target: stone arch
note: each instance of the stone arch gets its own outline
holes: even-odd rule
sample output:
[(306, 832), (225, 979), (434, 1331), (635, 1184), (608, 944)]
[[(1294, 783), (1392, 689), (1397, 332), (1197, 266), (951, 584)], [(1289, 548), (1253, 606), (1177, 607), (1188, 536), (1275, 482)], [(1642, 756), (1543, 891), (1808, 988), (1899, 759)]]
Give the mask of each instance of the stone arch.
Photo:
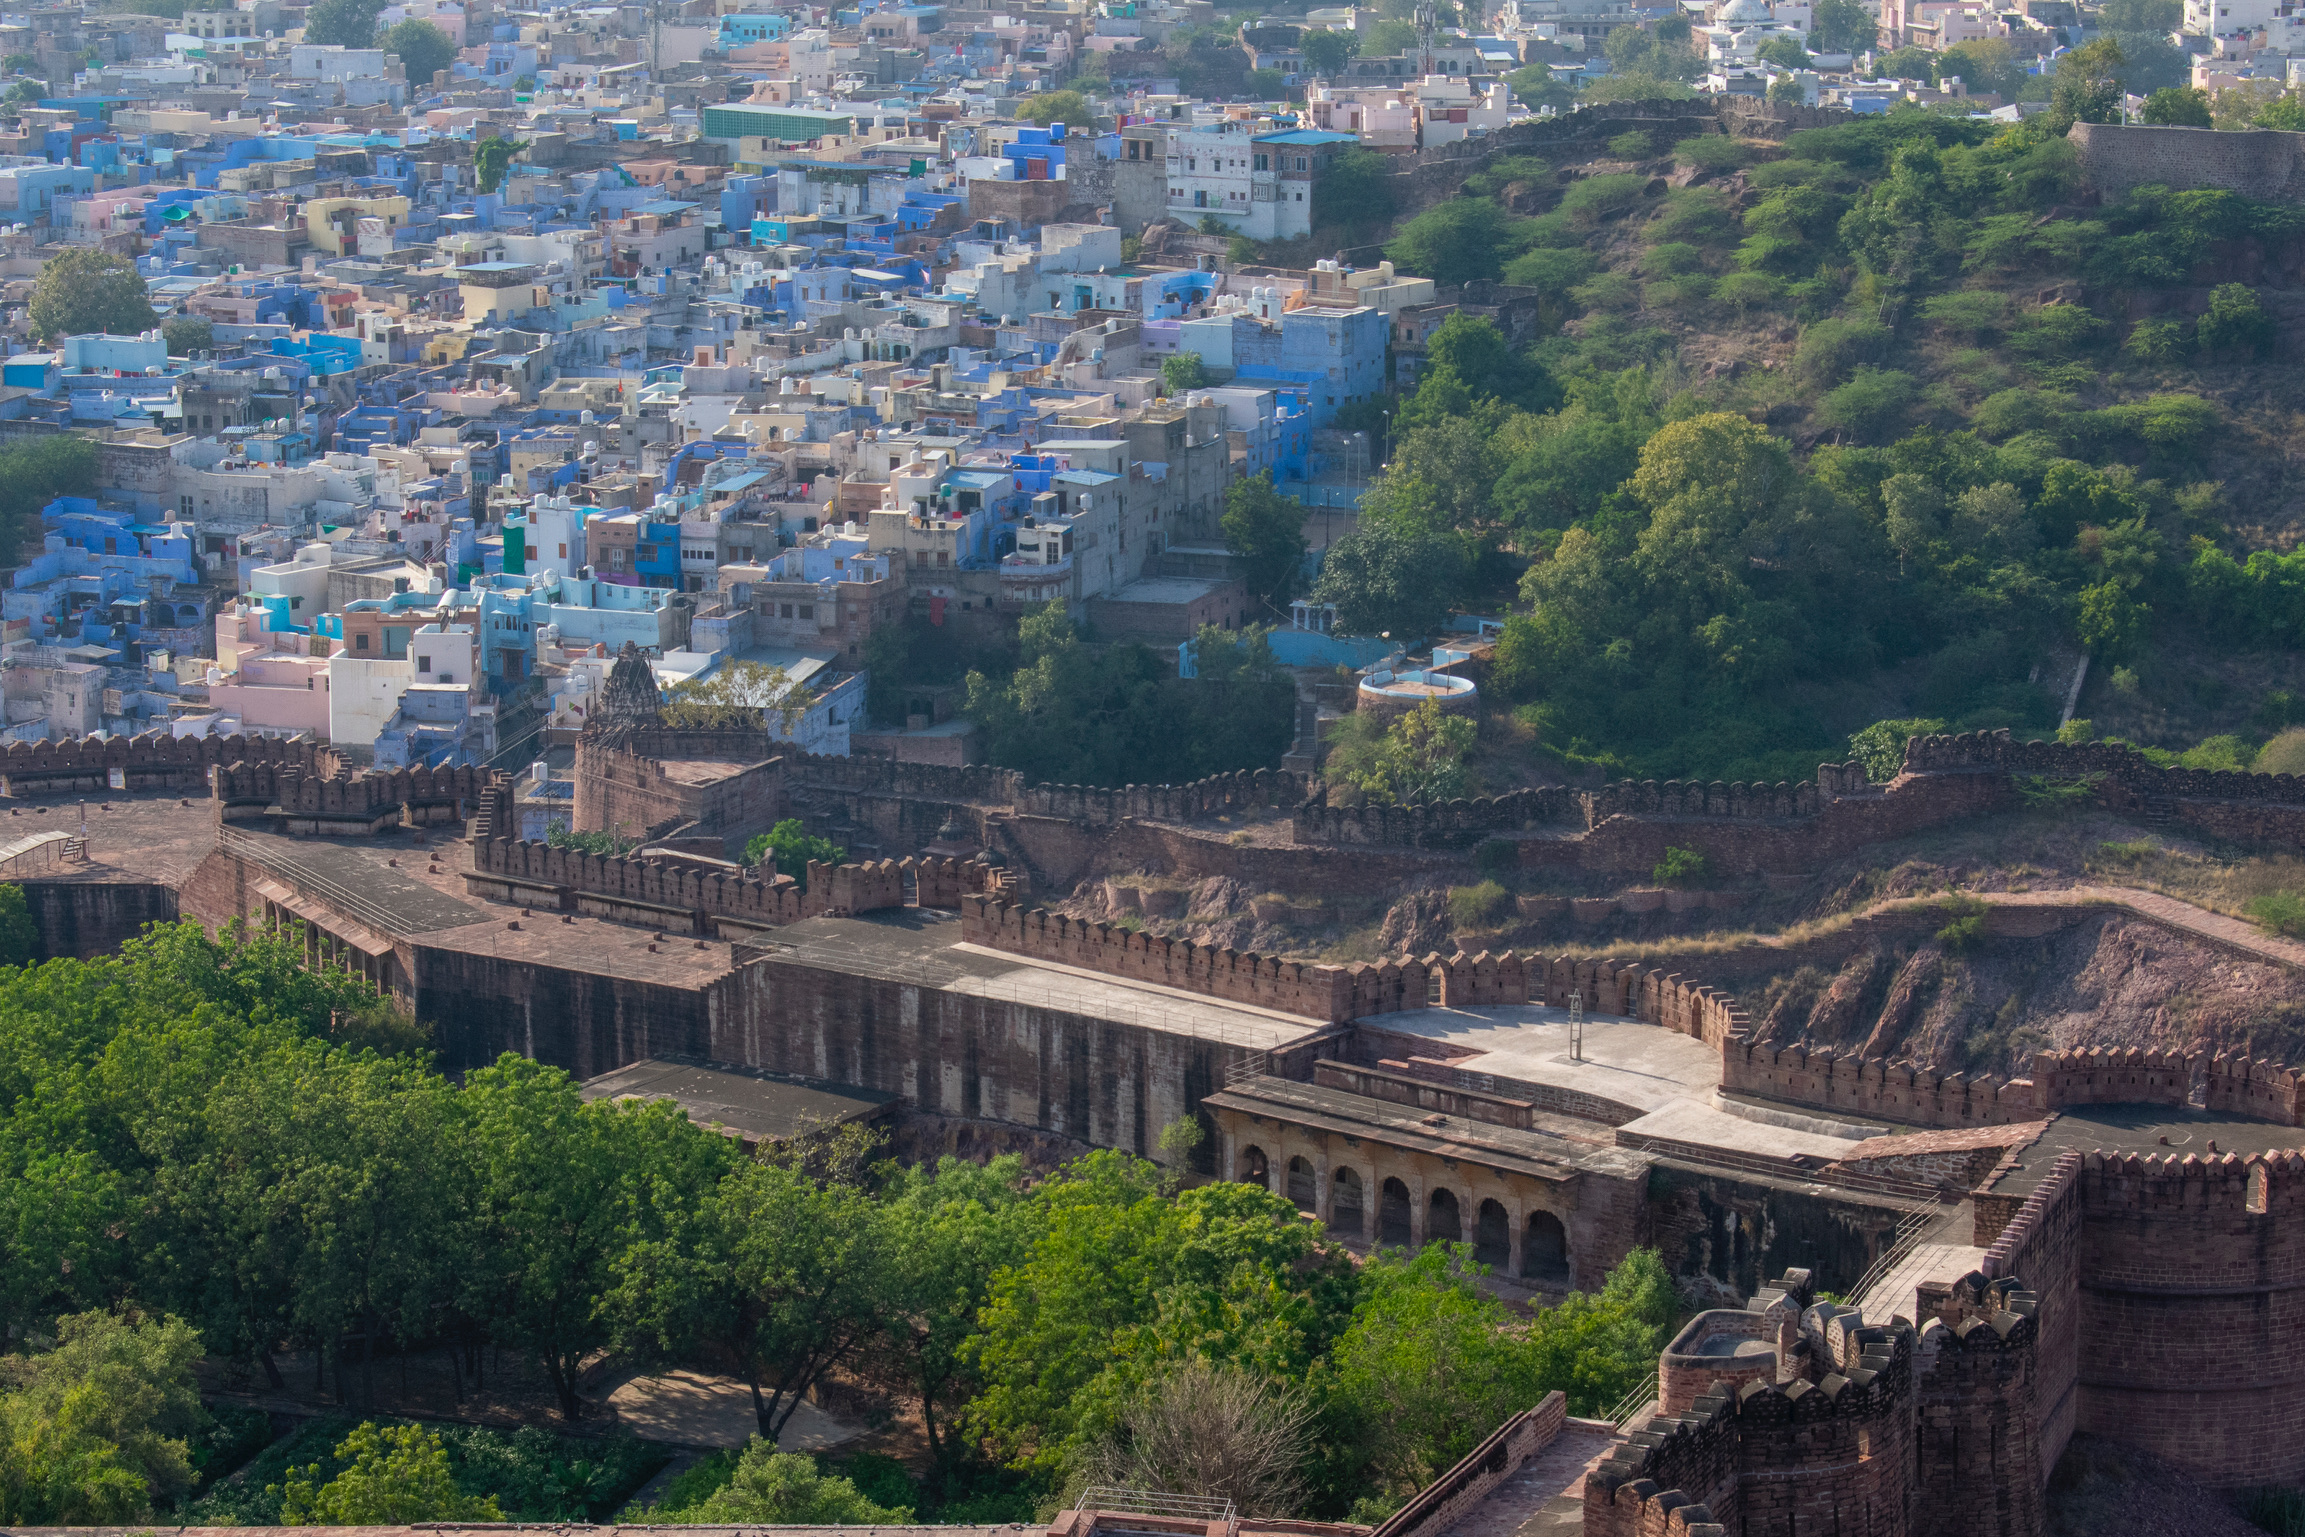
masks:
[(1478, 1208), (1473, 1239), (1475, 1260), (1502, 1274), (1509, 1270), (1511, 1242), (1509, 1215), (1501, 1203), (1492, 1198), (1482, 1200)]
[(1527, 1220), (1522, 1269), (1523, 1278), (1553, 1284), (1566, 1285), (1570, 1278), (1570, 1263), (1565, 1229), (1557, 1216), (1547, 1211), (1531, 1212)]
[(1240, 1177), (1243, 1182), (1256, 1184), (1269, 1189), (1271, 1185), (1270, 1164), (1269, 1158), (1262, 1148), (1253, 1144), (1244, 1148), (1241, 1157)]
[(1449, 1242), (1461, 1242), (1464, 1236), (1461, 1206), (1456, 1194), (1445, 1187), (1435, 1187), (1428, 1200), (1426, 1243)]
[(1334, 1176), (1329, 1224), (1335, 1231), (1348, 1236), (1360, 1236), (1366, 1229), (1364, 1185), (1358, 1171), (1347, 1166), (1338, 1169)]
[(1311, 1162), (1301, 1155), (1289, 1158), (1286, 1168), (1286, 1198), (1301, 1211), (1317, 1211), (1316, 1174)]
[(1384, 1180), (1380, 1190), (1378, 1239), (1381, 1244), (1406, 1247), (1412, 1240), (1411, 1199), (1407, 1185), (1397, 1177), (1389, 1177)]

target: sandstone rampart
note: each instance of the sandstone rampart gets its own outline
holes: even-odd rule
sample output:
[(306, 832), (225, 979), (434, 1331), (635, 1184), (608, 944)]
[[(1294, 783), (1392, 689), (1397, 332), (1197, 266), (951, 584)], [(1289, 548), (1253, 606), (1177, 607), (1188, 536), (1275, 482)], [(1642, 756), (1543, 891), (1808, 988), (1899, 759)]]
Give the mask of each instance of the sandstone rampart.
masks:
[(2130, 1103), (2184, 1106), (2198, 1085), (2209, 1110), (2305, 1126), (2305, 1077), (2281, 1065), (2231, 1054), (2167, 1054), (2120, 1048), (2036, 1054), (2027, 1077), (1933, 1073), (1921, 1067), (1874, 1057), (1842, 1056), (1829, 1047), (1771, 1046), (1736, 1030), (1723, 1039), (1723, 1090), (1850, 1115), (1936, 1128), (2000, 1125), (2031, 1121), (2069, 1106)]
[(2305, 1376), (2305, 1153), (2291, 1151), (2244, 1158), (2232, 1154), (2159, 1158), (2092, 1151), (2079, 1167), (2080, 1337), (2104, 1344), (2079, 1357), (2077, 1428), (2129, 1440), (2216, 1485), (2292, 1484), (2305, 1477), (2305, 1415), (2296, 1387)]
[(2160, 184), (2174, 190), (2222, 190), (2265, 201), (2305, 201), (2305, 134), (2263, 129), (2234, 131), (2145, 125), (2075, 123), (2069, 131), (2085, 184), (2112, 199), (2141, 186)]

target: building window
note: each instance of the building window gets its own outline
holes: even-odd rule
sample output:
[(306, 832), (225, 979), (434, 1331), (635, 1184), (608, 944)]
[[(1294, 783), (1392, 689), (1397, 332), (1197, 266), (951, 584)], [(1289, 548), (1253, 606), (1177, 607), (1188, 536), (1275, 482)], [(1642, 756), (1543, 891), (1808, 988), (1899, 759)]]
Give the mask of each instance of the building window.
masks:
[(813, 620), (813, 604), (801, 604), (799, 608), (799, 618), (803, 620)]
[(355, 649), (359, 651), (366, 651), (370, 649), (370, 638), (366, 633), (357, 635)]
[(420, 655), (417, 660), (417, 672), (421, 674), (429, 674), (431, 670), (431, 658), (427, 655)]

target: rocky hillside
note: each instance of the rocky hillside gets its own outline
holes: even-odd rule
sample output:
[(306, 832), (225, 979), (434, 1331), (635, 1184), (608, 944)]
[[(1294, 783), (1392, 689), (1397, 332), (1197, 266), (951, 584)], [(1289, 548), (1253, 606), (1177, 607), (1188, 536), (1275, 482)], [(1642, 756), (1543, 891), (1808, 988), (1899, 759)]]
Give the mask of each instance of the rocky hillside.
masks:
[(1833, 972), (1809, 966), (1743, 989), (1755, 1020), (1768, 1039), (1913, 1062), (1938, 1072), (2021, 1074), (2036, 1051), (2121, 1047), (2210, 1052), (2237, 1050), (2285, 1061), (2305, 1060), (2305, 977), (2271, 965), (2246, 964), (2192, 940), (2129, 916), (2108, 914), (2038, 940), (1987, 940), (1959, 954), (1936, 941), (1859, 952)]

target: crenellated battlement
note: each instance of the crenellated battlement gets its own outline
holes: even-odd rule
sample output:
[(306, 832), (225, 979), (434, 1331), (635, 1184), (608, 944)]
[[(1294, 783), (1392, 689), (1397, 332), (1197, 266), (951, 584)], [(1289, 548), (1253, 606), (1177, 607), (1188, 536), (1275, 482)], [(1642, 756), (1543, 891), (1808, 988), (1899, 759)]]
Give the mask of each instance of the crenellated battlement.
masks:
[(953, 909), (988, 884), (1003, 890), (1011, 878), (998, 867), (935, 857), (808, 865), (805, 883), (771, 869), (764, 876), (641, 854), (600, 854), (505, 836), (499, 830), (513, 825), (512, 786), (501, 779), (481, 793), (472, 825), (467, 890), (491, 900), (594, 914), (700, 933), (778, 928), (814, 916), (847, 915), (909, 905), (925, 907)]

